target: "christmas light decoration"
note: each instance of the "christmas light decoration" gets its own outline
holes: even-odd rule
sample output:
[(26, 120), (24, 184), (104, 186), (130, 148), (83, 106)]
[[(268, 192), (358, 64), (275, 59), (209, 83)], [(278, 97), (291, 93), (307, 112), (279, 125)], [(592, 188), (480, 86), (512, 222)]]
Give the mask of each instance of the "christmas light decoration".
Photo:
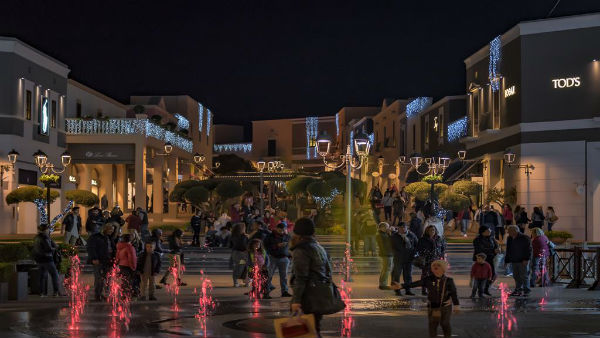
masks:
[(212, 114), (211, 110), (207, 108), (207, 113), (206, 117), (207, 117), (206, 127), (207, 137), (208, 135), (209, 137), (212, 126)]
[(198, 109), (199, 125), (198, 123), (199, 128), (198, 128), (200, 133), (202, 132), (203, 126), (203, 112), (204, 108), (202, 104), (200, 103), (198, 103)]
[(375, 135), (374, 133), (370, 133), (369, 135), (368, 133), (368, 138), (372, 148), (374, 145), (375, 139)]
[(71, 209), (74, 204), (74, 201), (69, 201), (66, 206), (61, 213), (55, 216), (50, 223), (49, 226), (51, 233), (54, 229), (55, 224), (67, 214)]
[(316, 147), (312, 146), (313, 140), (316, 140), (318, 133), (318, 117), (308, 117), (305, 119), (306, 127), (306, 135), (307, 139), (306, 152), (306, 159), (317, 158)]
[(490, 84), (493, 92), (499, 91), (500, 87), (500, 81), (499, 64), (501, 60), (501, 41), (499, 35), (490, 42), (489, 53), (489, 68), (488, 66)]
[(47, 224), (48, 220), (46, 209), (46, 200), (40, 199), (36, 199), (33, 201), (37, 208), (40, 213), (40, 223), (43, 224)]
[(354, 130), (351, 130), (350, 133), (350, 152), (353, 156), (354, 152)]
[(252, 143), (234, 143), (230, 144), (214, 144), (213, 148), (215, 152), (237, 152), (250, 153), (252, 150)]
[(432, 104), (432, 98), (430, 97), (418, 97), (413, 100), (407, 104), (406, 109), (406, 114), (407, 118), (411, 118), (413, 117), (426, 108)]
[(174, 115), (178, 122), (177, 121), (177, 126), (181, 131), (182, 129), (189, 130), (190, 125), (189, 120), (183, 116), (179, 114), (174, 114)]
[(329, 196), (323, 197), (319, 197), (313, 196), (314, 201), (318, 204), (320, 209), (321, 209), (329, 205), (340, 193), (336, 188), (333, 188)]
[(189, 139), (167, 130), (160, 126), (153, 123), (146, 119), (117, 118), (105, 120), (99, 120), (95, 119), (91, 120), (75, 119), (65, 119), (66, 125), (66, 133), (74, 135), (105, 134), (124, 135), (142, 135), (148, 137), (152, 137), (165, 142), (169, 142), (173, 145), (192, 154), (193, 148), (193, 142)]
[(340, 132), (339, 115), (339, 113), (336, 113), (335, 117), (336, 125), (336, 136), (338, 136), (339, 138)]
[(453, 122), (448, 124), (447, 129), (447, 138), (448, 142), (453, 142), (458, 140), (462, 137), (466, 137), (468, 128), (468, 123), (467, 116), (464, 117)]

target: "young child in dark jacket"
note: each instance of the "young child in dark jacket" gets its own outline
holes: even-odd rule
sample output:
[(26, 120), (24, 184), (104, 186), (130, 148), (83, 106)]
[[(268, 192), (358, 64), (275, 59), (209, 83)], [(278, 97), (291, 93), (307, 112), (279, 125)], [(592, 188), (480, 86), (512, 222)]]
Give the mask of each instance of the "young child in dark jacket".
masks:
[(479, 253), (475, 255), (476, 261), (472, 266), (471, 271), (472, 287), (473, 287), (472, 291), (471, 298), (475, 298), (475, 294), (478, 293), (479, 298), (483, 298), (483, 293), (486, 288), (487, 283), (492, 280), (492, 269), (490, 264), (486, 261), (486, 257), (487, 257), (485, 253)]
[(452, 278), (445, 276), (448, 264), (442, 260), (436, 260), (431, 265), (432, 274), (421, 280), (413, 282), (410, 285), (406, 284), (400, 285), (396, 283), (391, 287), (394, 289), (407, 288), (420, 286), (424, 286), (428, 292), (428, 311), (429, 333), (429, 337), (437, 337), (437, 327), (441, 326), (445, 337), (451, 337), (451, 327), (450, 322), (452, 310), (456, 313), (460, 310), (456, 286)]
[(141, 278), (141, 291), (139, 300), (146, 300), (146, 290), (148, 290), (148, 299), (153, 301), (157, 300), (154, 295), (155, 285), (155, 276), (159, 274), (161, 266), (161, 261), (160, 254), (155, 251), (155, 241), (145, 242), (145, 250), (138, 256), (137, 271)]

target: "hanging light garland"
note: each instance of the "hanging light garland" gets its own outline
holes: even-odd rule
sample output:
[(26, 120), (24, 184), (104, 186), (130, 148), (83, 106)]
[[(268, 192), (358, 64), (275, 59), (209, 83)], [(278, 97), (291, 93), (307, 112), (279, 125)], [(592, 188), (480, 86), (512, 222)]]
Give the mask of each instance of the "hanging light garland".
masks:
[(432, 104), (432, 98), (430, 97), (418, 97), (413, 100), (407, 104), (406, 109), (406, 115), (409, 119), (415, 116), (420, 112)]
[(203, 116), (204, 108), (202, 104), (200, 103), (198, 103), (198, 114), (199, 120), (198, 125), (200, 134), (201, 133), (203, 128)]
[(250, 153), (252, 150), (252, 143), (234, 143), (230, 144), (214, 144), (213, 148), (215, 152), (237, 152)]
[(314, 146), (317, 137), (318, 131), (318, 117), (308, 117), (305, 119), (306, 129), (306, 135), (307, 139), (306, 150), (306, 159), (317, 158), (316, 149)]
[(336, 127), (336, 136), (340, 137), (340, 128), (339, 113), (336, 113), (335, 117)]
[(206, 128), (207, 136), (210, 136), (210, 132), (212, 127), (212, 113), (210, 109), (207, 109), (207, 120), (206, 124), (207, 130)]
[(177, 126), (180, 130), (185, 129), (185, 130), (189, 130), (189, 128), (190, 124), (188, 119), (181, 115), (176, 113), (174, 116), (177, 120)]
[(447, 129), (447, 138), (448, 142), (453, 142), (458, 140), (462, 137), (464, 137), (467, 135), (468, 125), (468, 120), (466, 116), (453, 122), (448, 124)]
[(489, 68), (488, 66), (489, 74), (489, 79), (491, 87), (494, 93), (500, 89), (500, 74), (499, 69), (501, 58), (501, 40), (499, 35), (490, 42), (489, 53)]

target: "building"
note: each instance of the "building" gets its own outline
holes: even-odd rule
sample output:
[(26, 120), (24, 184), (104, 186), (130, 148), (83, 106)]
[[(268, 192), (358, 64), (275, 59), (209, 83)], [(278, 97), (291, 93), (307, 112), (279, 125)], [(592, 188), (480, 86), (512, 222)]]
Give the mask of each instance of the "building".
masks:
[[(517, 204), (525, 206), (530, 216), (534, 206), (553, 206), (560, 219), (554, 229), (571, 231), (579, 240), (600, 241), (600, 235), (600, 89), (600, 50), (596, 47), (600, 36), (600, 13), (518, 23), (465, 60), (468, 97), (468, 137), (461, 139), (468, 151), (467, 158), (484, 161), (483, 175), (484, 189), (497, 188), (516, 191)], [(503, 156), (508, 149), (516, 154), (516, 161), (510, 167)]]
[[(65, 150), (66, 144), (64, 119), (67, 89), (67, 77), (70, 71), (67, 65), (14, 38), (0, 36), (0, 68), (2, 75), (0, 79), (0, 141), (3, 146), (0, 152), (2, 160), (2, 180), (0, 218), (0, 234), (29, 233), (36, 233), (39, 222), (39, 214), (34, 203), (21, 203), (17, 205), (7, 205), (5, 199), (7, 193), (21, 186), (28, 185), (41, 185), (39, 178), (41, 174), (34, 162), (33, 153), (40, 149), (48, 155), (48, 161), (57, 165), (57, 170), (61, 165), (61, 155)], [(51, 205), (51, 217), (60, 213), (64, 205), (64, 193), (67, 185), (64, 179), (58, 183), (61, 197)], [(13, 168), (7, 162), (7, 153), (14, 149), (20, 154)]]
[(215, 136), (213, 149), (215, 157), (222, 154), (234, 154), (243, 158), (250, 159), (252, 152), (252, 142), (244, 142), (244, 126), (238, 125), (234, 125), (216, 124), (214, 127)]

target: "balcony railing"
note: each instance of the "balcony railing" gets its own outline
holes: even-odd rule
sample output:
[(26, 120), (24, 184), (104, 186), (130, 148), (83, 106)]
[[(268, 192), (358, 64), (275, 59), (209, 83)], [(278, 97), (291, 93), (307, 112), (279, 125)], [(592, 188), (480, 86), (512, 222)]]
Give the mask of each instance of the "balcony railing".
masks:
[(151, 137), (166, 142), (170, 142), (172, 145), (190, 153), (193, 153), (193, 142), (189, 139), (153, 123), (147, 119), (125, 118), (93, 119), (89, 120), (76, 118), (66, 118), (66, 133), (70, 135), (143, 135), (146, 137)]

